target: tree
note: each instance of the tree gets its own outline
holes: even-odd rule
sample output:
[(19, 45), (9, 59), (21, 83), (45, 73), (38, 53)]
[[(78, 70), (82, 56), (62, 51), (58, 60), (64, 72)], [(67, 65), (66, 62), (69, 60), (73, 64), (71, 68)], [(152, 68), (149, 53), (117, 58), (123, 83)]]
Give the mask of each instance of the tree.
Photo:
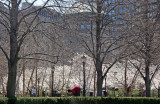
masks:
[[(83, 48), (81, 49), (86, 48), (84, 49), (88, 51), (81, 50), (86, 53), (93, 58), (94, 63), (97, 74), (97, 96), (102, 96), (102, 87), (103, 81), (105, 77), (108, 72), (116, 62), (123, 57), (124, 48), (122, 49), (124, 45), (123, 41), (122, 43), (123, 35), (118, 34), (114, 29), (116, 25), (115, 22), (119, 19), (115, 19), (113, 13), (117, 10), (120, 3), (123, 3), (123, 0), (121, 1), (112, 2), (108, 2), (105, 0), (95, 0), (93, 1), (89, 1), (85, 2), (85, 1), (75, 3), (71, 9), (67, 12), (70, 17), (72, 17), (71, 26), (72, 24), (73, 30), (77, 36), (77, 39)], [(102, 68), (103, 64), (105, 64), (106, 68), (105, 72), (103, 74), (102, 72)]]
[(142, 77), (145, 83), (146, 92), (146, 96), (150, 98), (151, 82), (159, 69), (159, 46), (160, 45), (159, 42), (159, 19), (160, 15), (159, 12), (160, 4), (159, 0), (155, 1), (149, 0), (144, 0), (140, 1), (136, 0), (134, 1), (130, 1), (130, 2), (132, 5), (134, 12), (132, 12), (130, 20), (131, 21), (130, 23), (132, 26), (129, 31), (129, 34), (132, 35), (132, 40), (129, 42), (128, 43), (133, 47), (131, 48), (137, 51), (136, 54), (133, 55), (130, 60), (137, 70), (138, 70)]
[[(33, 8), (33, 4), (35, 4), (36, 0), (33, 0), (31, 4), (26, 1), (28, 5), (25, 8), (21, 9), (20, 10), (21, 3), (22, 5), (22, 0), (12, 0), (10, 1), (6, 0), (2, 1), (4, 2), (0, 2), (7, 9), (1, 9), (0, 11), (3, 21), (0, 22), (1, 26), (2, 26), (6, 29), (8, 38), (7, 38), (9, 45), (9, 52), (4, 48), (2, 44), (0, 44), (0, 48), (3, 53), (5, 56), (8, 62), (8, 79), (7, 92), (7, 96), (10, 97), (14, 97), (15, 95), (16, 84), (17, 66), (18, 61), (22, 58), (19, 57), (19, 53), (21, 49), (23, 43), (27, 36), (40, 24), (42, 23), (40, 22), (34, 25), (34, 23), (37, 18), (38, 14), (42, 9), (47, 7), (46, 5), (50, 0), (45, 1), (43, 5), (39, 8)], [(26, 21), (28, 17), (33, 17), (29, 19), (31, 20), (30, 21)], [(24, 31), (21, 26), (25, 26), (26, 29)]]

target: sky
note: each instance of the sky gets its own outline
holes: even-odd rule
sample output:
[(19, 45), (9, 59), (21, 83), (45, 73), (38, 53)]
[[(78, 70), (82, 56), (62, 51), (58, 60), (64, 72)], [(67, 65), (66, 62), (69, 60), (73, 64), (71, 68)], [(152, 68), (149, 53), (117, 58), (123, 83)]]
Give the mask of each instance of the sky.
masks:
[[(76, 0), (48, 0), (51, 1), (47, 4), (49, 5), (53, 5), (54, 3), (54, 6), (52, 6), (56, 11), (64, 13), (62, 12), (64, 12), (68, 10), (70, 8), (68, 7), (72, 7), (70, 6), (75, 3)], [(44, 4), (47, 0), (36, 0), (37, 1), (32, 5), (37, 6), (43, 6)], [(22, 7), (22, 3), (24, 2), (33, 3), (33, 1), (36, 1), (34, 0), (22, 0), (21, 5), (20, 3), (19, 9), (23, 8)], [(0, 0), (0, 1), (5, 3), (8, 4), (9, 4), (8, 1), (9, 0)], [(56, 7), (58, 5), (56, 4), (61, 5), (62, 8)], [(58, 4), (56, 1), (59, 1)], [(64, 2), (60, 2), (61, 1), (66, 1)]]
[[(49, 0), (51, 1), (47, 4), (49, 5), (53, 5), (54, 4), (53, 8), (57, 11), (59, 12), (63, 12), (62, 13), (69, 9), (68, 7), (70, 7), (74, 2), (75, 4), (75, 0)], [(36, 1), (33, 6), (43, 6), (44, 4), (47, 0), (37, 0)], [(28, 1), (27, 2), (31, 3), (36, 0), (27, 0), (23, 0), (22, 2)], [(56, 8), (57, 5), (61, 5), (62, 8), (61, 9), (58, 7)], [(61, 1), (66, 1), (64, 2), (60, 2)], [(58, 4), (57, 1), (59, 1), (59, 2)], [(55, 5), (56, 5), (56, 6), (55, 7)], [(63, 9), (63, 7), (64, 7), (64, 8)], [(66, 7), (67, 7), (67, 8), (66, 9)]]
[[(40, 6), (43, 5), (46, 0), (36, 0), (37, 1), (33, 4), (36, 6)], [(23, 2), (27, 1), (31, 3), (35, 0), (24, 0), (23, 1)]]
[[(36, 0), (37, 1), (33, 4), (36, 6), (40, 6), (44, 4), (47, 0)], [(66, 4), (69, 5), (74, 3), (76, 1), (74, 0), (62, 0), (65, 1)], [(35, 1), (33, 0), (23, 0), (23, 2), (27, 1), (31, 3), (31, 2)], [(49, 3), (56, 1), (63, 1), (61, 0), (50, 0), (51, 2)]]

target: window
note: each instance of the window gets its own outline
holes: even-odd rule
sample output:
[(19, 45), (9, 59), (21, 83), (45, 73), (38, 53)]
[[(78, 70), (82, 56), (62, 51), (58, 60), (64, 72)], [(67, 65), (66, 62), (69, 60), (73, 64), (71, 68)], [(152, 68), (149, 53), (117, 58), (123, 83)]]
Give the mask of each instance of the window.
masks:
[(132, 8), (132, 10), (136, 9), (133, 7), (135, 6), (130, 7)]
[(107, 4), (107, 1), (105, 1), (105, 4)]
[(84, 2), (88, 2), (88, 0), (84, 0)]
[(90, 36), (89, 32), (87, 35), (88, 36)]
[(81, 29), (84, 29), (84, 25), (81, 25)]
[(93, 29), (97, 27), (96, 26), (94, 23), (92, 27)]
[(132, 23), (132, 27), (135, 27), (134, 23), (133, 25)]
[(153, 4), (152, 9), (156, 9), (157, 7), (158, 6), (154, 5)]
[(117, 15), (119, 9), (116, 9), (115, 11)]
[(119, 21), (121, 25), (123, 22), (122, 20)]
[(55, 20), (57, 17), (57, 15), (54, 15)]
[(114, 31), (114, 27), (111, 27), (111, 31)]
[(128, 8), (123, 8), (123, 11), (126, 11), (127, 9)]
[(119, 24), (119, 21), (117, 19), (116, 24)]
[(136, 10), (137, 12), (141, 12), (141, 8), (137, 8)]
[(107, 27), (107, 30), (109, 30), (109, 27)]
[(116, 13), (114, 11), (114, 10), (112, 10), (112, 14)]
[(90, 25), (87, 25), (87, 29), (90, 29)]
[(119, 11), (119, 13), (122, 13), (122, 8), (120, 8)]
[(82, 51), (86, 50), (84, 49), (86, 48), (82, 47)]
[(122, 15), (119, 15), (119, 18), (123, 18)]

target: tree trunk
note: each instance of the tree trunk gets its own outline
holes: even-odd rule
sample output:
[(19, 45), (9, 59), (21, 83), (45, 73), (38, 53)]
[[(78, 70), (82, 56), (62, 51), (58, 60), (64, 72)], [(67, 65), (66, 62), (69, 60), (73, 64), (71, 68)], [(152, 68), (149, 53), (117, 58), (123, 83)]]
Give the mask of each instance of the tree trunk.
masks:
[(128, 68), (127, 64), (128, 66), (127, 60), (126, 58), (125, 62), (126, 60), (125, 64), (125, 68), (124, 77), (124, 84), (125, 94), (126, 98), (129, 94), (129, 91), (127, 91), (127, 85), (128, 87), (127, 82), (127, 66)]
[(145, 84), (146, 88), (146, 97), (150, 97), (150, 89), (151, 91), (150, 86), (150, 82), (146, 80)]
[(35, 78), (36, 78), (35, 81), (36, 95), (37, 97), (38, 94), (38, 88), (37, 83), (38, 85), (38, 71), (37, 70), (38, 70), (36, 66), (36, 73)]
[(94, 96), (97, 94), (95, 93), (96, 91), (96, 69), (94, 72)]
[(102, 77), (102, 71), (101, 71), (97, 73), (97, 96), (102, 96), (102, 86), (103, 82)]
[(150, 88), (151, 90), (150, 86), (150, 82), (149, 69), (149, 65), (147, 65), (146, 68), (146, 74), (145, 81), (146, 93), (146, 97), (150, 97)]
[[(19, 82), (21, 76), (23, 72), (23, 71), (22, 69), (19, 75), (17, 75), (17, 76), (16, 80), (17, 78), (16, 83), (16, 92), (20, 93), (19, 92), (19, 84), (20, 80)], [(17, 72), (17, 74), (18, 74), (18, 73)]]
[(10, 60), (8, 62), (8, 78), (7, 93), (7, 97), (13, 97), (15, 96), (16, 84), (17, 67), (17, 62), (18, 52), (18, 48), (17, 35), (15, 30), (13, 29), (15, 28), (11, 29), (10, 44)]
[(32, 80), (34, 72), (37, 66), (37, 60), (35, 60), (34, 63), (32, 70), (32, 72), (30, 78), (28, 82), (28, 86), (27, 91), (29, 89), (30, 91), (30, 82), (32, 82), (32, 88), (33, 86), (33, 78)]
[(97, 2), (97, 7), (96, 22), (96, 55), (95, 62), (96, 60), (95, 65), (97, 73), (97, 96), (102, 96), (102, 85), (103, 81), (102, 74), (102, 69), (101, 54), (101, 47), (102, 49), (101, 45), (102, 47), (101, 40), (101, 11), (102, 7), (101, 2), (97, 0), (96, 4)]
[(5, 89), (3, 77), (1, 75), (0, 79), (1, 77), (2, 87), (2, 92), (4, 98), (5, 96), (6, 89), (5, 91)]
[[(46, 69), (43, 75), (41, 87), (41, 89), (39, 90), (44, 91), (43, 86), (44, 86), (44, 82), (46, 77)], [(42, 95), (42, 94), (41, 93), (41, 95)]]
[(18, 31), (17, 33), (18, 29), (18, 7), (17, 0), (13, 0), (11, 1), (10, 16), (10, 60), (8, 60), (8, 78), (7, 93), (7, 97), (15, 97), (16, 83), (17, 67), (17, 59), (19, 50), (18, 49), (18, 44), (17, 37)]
[(150, 74), (149, 76), (150, 72), (150, 66), (152, 58), (151, 55), (151, 51), (152, 37), (153, 39), (152, 34), (150, 34), (149, 24), (150, 26), (148, 14), (149, 12), (148, 3), (149, 5), (149, 0), (144, 0), (144, 17), (143, 15), (145, 26), (144, 31), (146, 32), (145, 35), (145, 39), (144, 37), (145, 41), (145, 81), (146, 93), (146, 97), (150, 97)]
[(102, 65), (100, 63), (96, 65), (97, 73), (97, 96), (102, 96), (102, 86), (103, 82), (102, 73)]
[(25, 67), (26, 61), (25, 63), (23, 59), (23, 69), (22, 67), (23, 73), (23, 96), (25, 96)]
[(9, 66), (8, 79), (7, 92), (7, 97), (14, 97), (15, 96), (16, 82), (17, 68), (17, 63), (12, 64), (14, 65), (9, 65), (10, 67)]

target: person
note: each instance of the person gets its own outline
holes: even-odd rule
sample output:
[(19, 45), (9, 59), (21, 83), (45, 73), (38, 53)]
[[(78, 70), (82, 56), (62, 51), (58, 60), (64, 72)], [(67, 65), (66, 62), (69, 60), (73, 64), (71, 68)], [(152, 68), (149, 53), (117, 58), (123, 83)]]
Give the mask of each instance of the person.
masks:
[(146, 95), (146, 90), (144, 90), (142, 94), (143, 97), (147, 96)]
[(45, 97), (45, 90), (42, 91), (42, 96)]
[(75, 96), (80, 96), (80, 87), (78, 86), (73, 87), (72, 89), (68, 89), (68, 92), (70, 92)]
[(32, 96), (31, 91), (31, 89), (28, 89), (28, 92), (27, 92), (30, 96), (31, 97)]
[(34, 86), (31, 92), (32, 96), (35, 97), (36, 95), (36, 90)]

